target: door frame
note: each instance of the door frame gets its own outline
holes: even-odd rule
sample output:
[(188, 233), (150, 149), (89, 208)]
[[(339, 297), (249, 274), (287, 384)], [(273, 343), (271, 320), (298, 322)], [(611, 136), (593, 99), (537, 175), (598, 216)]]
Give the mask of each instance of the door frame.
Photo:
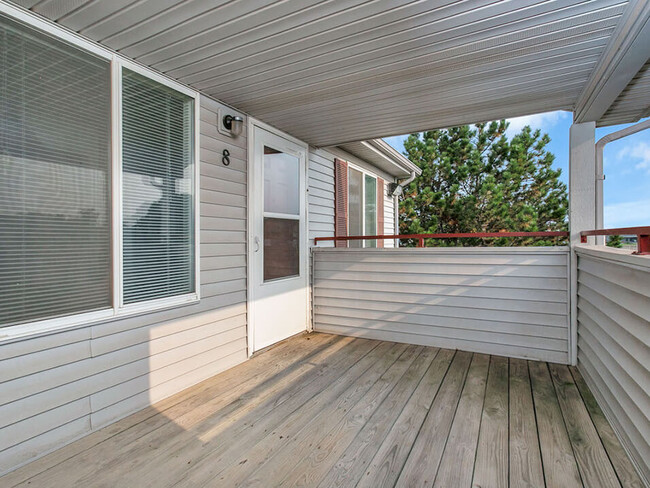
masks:
[(255, 163), (255, 128), (262, 129), (299, 146), (304, 149), (305, 165), (304, 179), (305, 191), (305, 228), (303, 244), (305, 251), (303, 264), (306, 274), (305, 279), (308, 289), (305, 305), (306, 315), (308, 319), (305, 330), (309, 330), (311, 318), (309, 309), (311, 293), (311, 279), (309, 237), (309, 216), (308, 212), (309, 200), (309, 181), (308, 177), (309, 167), (309, 147), (307, 143), (279, 130), (272, 126), (248, 115), (247, 122), (247, 204), (246, 212), (247, 218), (246, 253), (247, 275), (247, 299), (246, 303), (247, 315), (247, 358), (251, 357), (253, 353), (255, 316), (255, 308), (253, 304), (255, 300), (253, 267), (255, 248), (252, 236), (254, 235), (253, 206), (255, 197), (251, 189), (253, 185), (253, 167)]

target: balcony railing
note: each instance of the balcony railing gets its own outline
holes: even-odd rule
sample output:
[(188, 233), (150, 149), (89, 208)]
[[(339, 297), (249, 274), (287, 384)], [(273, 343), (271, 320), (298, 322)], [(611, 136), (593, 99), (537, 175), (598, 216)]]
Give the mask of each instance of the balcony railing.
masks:
[(583, 231), (580, 234), (582, 243), (588, 243), (587, 238), (590, 236), (601, 236), (624, 235), (637, 235), (637, 251), (633, 254), (642, 255), (650, 255), (650, 226), (643, 226), (641, 227), (628, 227), (624, 228), (602, 229)]
[(323, 237), (316, 237), (314, 241), (316, 245), (320, 242), (329, 241), (377, 240), (396, 239), (417, 239), (417, 247), (425, 247), (425, 239), (475, 238), (506, 238), (525, 237), (529, 238), (540, 237), (558, 237), (569, 238), (569, 232), (563, 231), (543, 231), (541, 232), (496, 232), (474, 233), (441, 233), (419, 234), (378, 235), (360, 236), (345, 236)]

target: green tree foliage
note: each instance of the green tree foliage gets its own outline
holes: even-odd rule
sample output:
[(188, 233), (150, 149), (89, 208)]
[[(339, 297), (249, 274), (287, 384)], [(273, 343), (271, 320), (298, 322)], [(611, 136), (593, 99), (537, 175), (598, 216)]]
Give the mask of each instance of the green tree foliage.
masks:
[[(406, 156), (422, 169), (422, 174), (406, 188), (400, 202), (400, 232), (405, 234), (432, 233), (523, 231), (562, 231), (567, 229), (567, 215), (568, 201), (566, 185), (560, 181), (561, 170), (552, 169), (554, 156), (545, 149), (550, 140), (549, 136), (527, 126), (510, 140), (504, 135), (509, 123), (503, 121), (411, 134), (404, 143)], [(426, 246), (456, 246), (549, 245), (557, 243), (556, 239), (502, 238), (496, 239), (431, 239)], [(402, 244), (416, 245), (414, 241)]]
[(620, 235), (612, 235), (607, 238), (607, 240), (606, 245), (610, 247), (617, 248), (622, 248), (623, 246), (622, 239)]

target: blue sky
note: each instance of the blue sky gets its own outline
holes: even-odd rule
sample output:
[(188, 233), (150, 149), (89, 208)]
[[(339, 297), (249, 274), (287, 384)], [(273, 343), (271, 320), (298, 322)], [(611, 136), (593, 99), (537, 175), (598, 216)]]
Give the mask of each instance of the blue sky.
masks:
[[(605, 226), (610, 228), (631, 226), (650, 225), (650, 130), (646, 130), (623, 139), (609, 143), (605, 148), (604, 159), (604, 170), (606, 177), (604, 188)], [(547, 149), (556, 156), (554, 166), (562, 169), (562, 180), (568, 184), (569, 133), (572, 117), (570, 112), (556, 111), (511, 119), (507, 135), (511, 137), (527, 124), (534, 129), (538, 128), (549, 134), (551, 141)], [(401, 153), (403, 150), (403, 141), (408, 136), (396, 136), (384, 139)], [(596, 140), (609, 133), (619, 130), (628, 125), (620, 125), (596, 129)]]

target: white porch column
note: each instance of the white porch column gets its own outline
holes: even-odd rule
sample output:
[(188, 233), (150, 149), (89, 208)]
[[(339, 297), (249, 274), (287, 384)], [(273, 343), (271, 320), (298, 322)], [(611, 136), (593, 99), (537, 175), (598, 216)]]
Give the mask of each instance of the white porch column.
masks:
[[(583, 123), (574, 123), (570, 129), (569, 188), (569, 222), (571, 251), (570, 256), (570, 297), (569, 362), (573, 365), (577, 364), (577, 341), (578, 337), (577, 306), (578, 273), (577, 264), (577, 256), (573, 247), (580, 242), (580, 231), (596, 229), (596, 169), (595, 146), (595, 122), (587, 122)], [(593, 238), (589, 238), (592, 242)]]
[(574, 123), (570, 129), (569, 187), (569, 222), (571, 235), (570, 239), (572, 245), (580, 242), (579, 231), (596, 229), (596, 170), (595, 147), (595, 122), (587, 122), (583, 123)]

